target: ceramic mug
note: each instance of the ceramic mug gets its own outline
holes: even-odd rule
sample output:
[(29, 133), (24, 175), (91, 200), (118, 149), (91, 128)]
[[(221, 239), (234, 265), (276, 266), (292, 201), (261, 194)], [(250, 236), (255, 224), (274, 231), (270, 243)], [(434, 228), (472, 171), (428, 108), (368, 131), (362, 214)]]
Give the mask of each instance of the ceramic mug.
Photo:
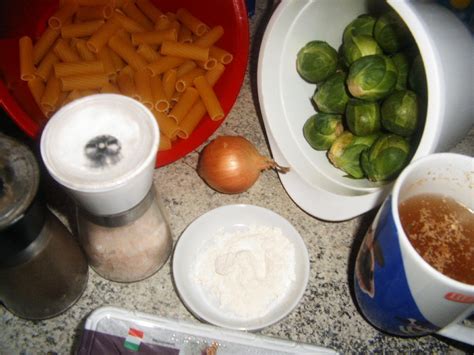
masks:
[(399, 204), (411, 196), (427, 193), (443, 194), (452, 198), (470, 209), (474, 211), (474, 158), (452, 153), (439, 153), (426, 156), (414, 161), (404, 169), (394, 184), (394, 188), (381, 207), (365, 237), (356, 257), (354, 284), (356, 298), (361, 311), (368, 321), (381, 330), (393, 335), (404, 336), (418, 336), (437, 333), (459, 341), (474, 345), (474, 328), (459, 323), (474, 312), (474, 285), (460, 282), (443, 275), (424, 260), (413, 247), (403, 229), (399, 216)]

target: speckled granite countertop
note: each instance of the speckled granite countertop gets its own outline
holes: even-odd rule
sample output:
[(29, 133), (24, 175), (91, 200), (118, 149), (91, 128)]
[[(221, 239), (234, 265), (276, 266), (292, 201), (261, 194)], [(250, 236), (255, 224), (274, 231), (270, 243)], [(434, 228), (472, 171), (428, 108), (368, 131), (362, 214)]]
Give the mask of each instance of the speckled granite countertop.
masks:
[[(299, 306), (287, 317), (278, 323), (261, 331), (265, 335), (328, 347), (343, 353), (378, 352), (421, 352), (462, 353), (470, 350), (461, 344), (436, 336), (428, 336), (416, 339), (405, 339), (384, 335), (367, 323), (357, 310), (350, 289), (350, 266), (362, 237), (374, 215), (374, 211), (343, 223), (330, 223), (321, 221), (305, 213), (287, 195), (274, 171), (265, 172), (249, 191), (238, 195), (221, 195), (205, 185), (195, 172), (199, 153), (195, 152), (174, 163), (155, 171), (155, 182), (170, 216), (170, 224), (176, 240), (189, 223), (202, 214), (219, 206), (238, 203), (253, 204), (271, 209), (289, 220), (301, 234), (307, 244), (311, 265), (309, 285)], [(171, 268), (169, 261), (162, 269), (150, 278), (141, 282), (126, 284), (109, 282), (90, 270), (87, 288), (79, 301), (63, 314), (50, 320), (38, 321), (29, 321), (17, 318), (0, 305), (0, 354), (42, 354), (49, 352), (64, 354), (72, 353), (77, 348), (85, 321), (90, 312), (102, 306), (114, 306), (170, 318), (198, 322), (182, 304), (173, 287), (171, 279)], [(212, 138), (219, 134), (243, 135), (256, 145), (262, 153), (270, 154), (258, 110), (258, 101), (256, 93), (256, 71), (258, 47), (268, 16), (268, 3), (260, 0), (257, 4), (256, 14), (251, 20), (252, 46), (249, 69), (237, 101), (230, 115)], [(474, 155), (474, 130), (453, 150), (468, 155)], [(51, 205), (63, 214), (62, 203), (52, 201)]]

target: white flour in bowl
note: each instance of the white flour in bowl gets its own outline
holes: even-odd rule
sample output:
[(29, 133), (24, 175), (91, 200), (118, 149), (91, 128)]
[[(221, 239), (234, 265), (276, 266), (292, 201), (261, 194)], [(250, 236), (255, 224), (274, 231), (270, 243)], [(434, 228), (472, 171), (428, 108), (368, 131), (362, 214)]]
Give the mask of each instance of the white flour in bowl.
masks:
[(231, 233), (219, 233), (215, 235), (210, 246), (206, 244), (207, 248), (200, 250), (196, 261), (194, 279), (203, 289), (207, 293), (217, 300), (221, 309), (233, 316), (240, 318), (256, 318), (264, 315), (285, 296), (295, 278), (295, 250), (294, 246), (287, 237), (283, 235), (281, 229), (267, 226), (250, 226), (248, 230)]

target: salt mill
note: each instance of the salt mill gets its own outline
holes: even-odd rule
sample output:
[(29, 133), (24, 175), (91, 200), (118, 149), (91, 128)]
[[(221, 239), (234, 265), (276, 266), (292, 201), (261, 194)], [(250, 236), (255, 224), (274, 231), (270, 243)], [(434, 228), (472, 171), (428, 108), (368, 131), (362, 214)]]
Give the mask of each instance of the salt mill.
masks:
[(47, 123), (41, 139), (41, 154), (46, 167), (53, 178), (59, 182), (76, 201), (79, 239), (91, 266), (101, 277), (118, 282), (134, 282), (149, 277), (161, 268), (171, 253), (172, 239), (167, 220), (153, 181), (153, 175), (159, 143), (159, 129), (152, 113), (141, 103), (125, 96), (112, 94), (96, 94), (74, 101), (60, 109)]
[(85, 289), (88, 277), (88, 266), (87, 261), (77, 242), (57, 217), (50, 212), (41, 196), (39, 189), (40, 173), (35, 157), (28, 148), (6, 135), (0, 134), (0, 301), (13, 313), (26, 319), (44, 319), (58, 315), (71, 306), (81, 295)]

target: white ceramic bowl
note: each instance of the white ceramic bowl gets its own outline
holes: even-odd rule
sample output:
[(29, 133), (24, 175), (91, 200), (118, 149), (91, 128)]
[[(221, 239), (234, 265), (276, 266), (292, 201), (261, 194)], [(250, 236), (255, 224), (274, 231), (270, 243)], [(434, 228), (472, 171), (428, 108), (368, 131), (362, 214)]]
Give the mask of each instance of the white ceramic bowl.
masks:
[[(284, 318), (294, 309), (302, 297), (308, 283), (309, 271), (309, 258), (305, 243), (295, 228), (284, 218), (268, 209), (252, 205), (239, 204), (219, 207), (204, 214), (191, 223), (182, 234), (176, 245), (172, 260), (173, 278), (179, 295), (186, 307), (198, 318), (221, 327), (244, 330), (257, 330), (270, 325)], [(244, 320), (233, 317), (222, 311), (212, 296), (206, 293), (194, 278), (194, 269), (198, 253), (211, 244), (216, 234), (220, 229), (225, 233), (244, 231), (251, 225), (260, 225), (279, 228), (282, 232), (295, 247), (295, 270), (296, 278), (291, 284), (289, 289), (279, 301), (262, 317)]]
[(438, 151), (449, 149), (467, 133), (472, 125), (473, 103), (472, 65), (473, 51), (472, 38), (467, 28), (447, 9), (431, 2), (400, 0), (376, 1), (366, 0), (283, 0), (274, 12), (265, 32), (259, 56), (258, 73), (258, 87), (260, 104), (266, 130), (274, 157), (280, 164), (291, 166), (290, 174), (280, 174), (281, 181), (288, 193), (299, 206), (312, 215), (325, 220), (338, 221), (355, 217), (379, 205), (393, 185), (372, 183), (365, 179), (356, 180), (345, 177), (342, 171), (332, 166), (323, 152), (312, 149), (303, 137), (302, 129), (305, 121), (315, 112), (310, 100), (316, 86), (306, 82), (298, 75), (295, 64), (297, 53), (307, 42), (318, 39), (326, 41), (335, 48), (339, 48), (344, 27), (358, 15), (372, 12), (374, 6), (392, 6), (404, 20), (411, 32), (421, 53), (427, 75), (428, 95), (427, 115), (422, 137), (413, 159)]

